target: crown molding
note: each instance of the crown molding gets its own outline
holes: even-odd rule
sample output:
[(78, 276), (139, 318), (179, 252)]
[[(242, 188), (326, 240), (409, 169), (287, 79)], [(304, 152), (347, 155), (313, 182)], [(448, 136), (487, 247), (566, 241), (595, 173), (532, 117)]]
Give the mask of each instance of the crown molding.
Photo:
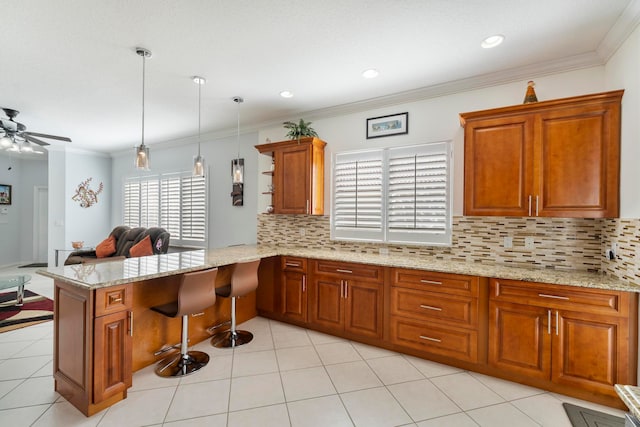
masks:
[(637, 27), (640, 22), (640, 0), (631, 0), (623, 12), (601, 42), (596, 51), (603, 61), (607, 62)]

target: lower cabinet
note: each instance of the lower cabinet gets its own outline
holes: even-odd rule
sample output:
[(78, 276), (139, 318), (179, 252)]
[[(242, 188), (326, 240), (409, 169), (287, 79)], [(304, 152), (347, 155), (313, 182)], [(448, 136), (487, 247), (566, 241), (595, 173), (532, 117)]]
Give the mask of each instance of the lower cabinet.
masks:
[(307, 322), (307, 262), (306, 258), (290, 257), (286, 256), (282, 258), (282, 283), (281, 287), (282, 291), (282, 315), (289, 319), (300, 322)]
[(327, 330), (337, 332), (344, 332), (370, 338), (382, 338), (383, 332), (383, 268), (361, 264), (324, 261), (311, 261), (313, 278), (310, 286), (311, 292), (309, 300), (311, 305), (310, 316), (310, 322)]
[(488, 360), (489, 365), (502, 371), (539, 379), (593, 393), (616, 396), (613, 386), (617, 383), (636, 384), (635, 356), (637, 352), (636, 327), (629, 320), (637, 318), (637, 297), (626, 292), (590, 289), (525, 282), (492, 279), (490, 287), (489, 351)]
[(54, 370), (55, 388), (58, 392), (87, 416), (97, 413), (116, 402), (125, 398), (132, 381), (132, 314), (131, 285), (124, 285), (94, 290), (88, 290), (55, 280), (54, 285), (54, 315), (56, 319), (54, 333)]

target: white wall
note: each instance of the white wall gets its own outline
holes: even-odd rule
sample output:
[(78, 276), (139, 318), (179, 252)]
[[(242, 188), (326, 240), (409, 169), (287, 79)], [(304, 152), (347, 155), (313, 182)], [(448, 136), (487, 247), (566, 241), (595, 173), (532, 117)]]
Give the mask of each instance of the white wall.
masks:
[(47, 165), (46, 160), (28, 159), (21, 158), (17, 155), (2, 153), (0, 157), (0, 184), (12, 185), (12, 205), (0, 205), (0, 209), (5, 208), (7, 213), (3, 214), (0, 210), (0, 267), (9, 265), (29, 263), (33, 261), (33, 218), (34, 186), (47, 186)]
[[(230, 194), (232, 190), (231, 177), (231, 160), (237, 156), (238, 150), (236, 135), (211, 141), (203, 137), (201, 152), (206, 161), (209, 190), (208, 212), (209, 234), (208, 248), (216, 248), (239, 244), (255, 244), (257, 221), (256, 216), (257, 190), (255, 184), (257, 180), (257, 152), (254, 147), (257, 143), (257, 133), (240, 134), (240, 157), (245, 159), (245, 194), (244, 205), (240, 207), (233, 207)], [(197, 152), (197, 145), (191, 141), (182, 143), (171, 147), (154, 145), (150, 149), (151, 174), (174, 171), (191, 171), (193, 164), (193, 157)], [(142, 173), (133, 168), (133, 150), (130, 152), (120, 153), (113, 158), (112, 201), (111, 221), (114, 226), (122, 223), (122, 193), (123, 179), (128, 176), (135, 176)]]
[[(327, 144), (325, 151), (325, 216), (330, 214), (330, 199), (331, 159), (332, 153), (343, 151), (416, 144), (446, 140), (454, 140), (454, 215), (462, 215), (463, 191), (463, 131), (459, 123), (459, 113), (518, 104), (522, 103), (527, 86), (526, 80), (451, 95), (335, 117), (312, 120), (312, 126)], [(540, 77), (530, 76), (536, 83), (537, 96), (540, 101), (605, 91), (604, 67), (593, 67), (586, 69)], [(409, 131), (407, 135), (402, 135), (366, 140), (366, 119), (403, 112), (409, 112)], [(280, 127), (259, 130), (259, 142), (263, 144), (268, 137), (273, 142), (285, 139), (286, 130)], [(259, 199), (258, 212), (264, 212), (269, 199), (263, 197)], [(258, 176), (258, 188), (266, 188), (267, 178)], [(266, 156), (261, 156), (260, 169), (265, 171), (268, 165)], [(295, 121), (299, 117), (291, 117)]]
[[(71, 241), (84, 241), (85, 246), (95, 246), (107, 237), (112, 228), (110, 219), (111, 213), (111, 195), (112, 191), (111, 178), (111, 158), (103, 154), (67, 152), (66, 157), (65, 200), (65, 232), (64, 243), (61, 248), (71, 248)], [(79, 185), (88, 179), (92, 178), (87, 187), (97, 193), (100, 183), (103, 183), (103, 190), (97, 197), (98, 202), (87, 208), (80, 207), (80, 203), (72, 199)]]
[(640, 195), (638, 191), (638, 183), (640, 183), (640, 169), (637, 164), (640, 159), (640, 33), (640, 26), (631, 35), (606, 64), (605, 70), (606, 84), (607, 89), (615, 89), (624, 88), (625, 92), (622, 102), (622, 126), (621, 193), (621, 218), (640, 218)]

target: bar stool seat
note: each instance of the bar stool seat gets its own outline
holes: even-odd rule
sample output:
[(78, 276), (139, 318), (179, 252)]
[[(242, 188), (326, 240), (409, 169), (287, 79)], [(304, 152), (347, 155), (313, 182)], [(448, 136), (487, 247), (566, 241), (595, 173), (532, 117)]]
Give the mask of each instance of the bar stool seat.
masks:
[(216, 294), (221, 297), (227, 298), (231, 297), (231, 326), (229, 330), (213, 335), (211, 342), (212, 345), (218, 348), (231, 348), (248, 343), (253, 339), (253, 334), (248, 331), (236, 329), (236, 298), (243, 296), (255, 290), (258, 285), (258, 269), (260, 262), (260, 258), (258, 260), (240, 263), (236, 263), (233, 270), (230, 284), (216, 289)]
[(162, 377), (179, 377), (188, 375), (197, 371), (208, 364), (209, 357), (207, 353), (199, 351), (188, 351), (188, 319), (190, 315), (198, 313), (215, 304), (216, 300), (215, 284), (218, 268), (204, 270), (183, 274), (177, 296), (178, 300), (165, 304), (151, 307), (151, 310), (171, 318), (182, 317), (182, 336), (179, 354), (170, 356), (159, 362), (155, 370), (156, 374)]

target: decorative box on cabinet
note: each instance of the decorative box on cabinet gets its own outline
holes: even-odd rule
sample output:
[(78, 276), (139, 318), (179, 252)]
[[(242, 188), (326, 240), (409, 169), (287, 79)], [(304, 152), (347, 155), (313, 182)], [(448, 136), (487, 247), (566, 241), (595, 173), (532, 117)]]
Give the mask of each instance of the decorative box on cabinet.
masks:
[(460, 114), (460, 121), (465, 130), (464, 215), (528, 216), (602, 218), (619, 216), (620, 148), (620, 113), (623, 90)]
[(478, 277), (396, 268), (392, 268), (390, 312), (390, 337), (392, 343), (426, 352), (473, 363), (484, 361), (486, 357), (486, 302), (487, 297), (486, 284), (482, 287), (481, 282), (485, 280)]
[(301, 214), (324, 215), (324, 152), (325, 142), (315, 137), (308, 137), (297, 140), (283, 141), (255, 146), (261, 154), (270, 154), (273, 158), (274, 167), (273, 174), (273, 192), (272, 196), (273, 214)]
[(319, 260), (311, 260), (312, 275), (310, 302), (310, 322), (326, 330), (340, 334), (345, 333), (364, 337), (377, 339), (382, 338), (383, 314), (383, 288), (384, 276), (382, 267), (362, 264)]
[(503, 372), (508, 372), (520, 379), (538, 379), (583, 392), (604, 396), (617, 400), (613, 385), (617, 383), (636, 384), (637, 346), (637, 294), (620, 291), (591, 289), (508, 280), (490, 279), (489, 326), (489, 365)]

